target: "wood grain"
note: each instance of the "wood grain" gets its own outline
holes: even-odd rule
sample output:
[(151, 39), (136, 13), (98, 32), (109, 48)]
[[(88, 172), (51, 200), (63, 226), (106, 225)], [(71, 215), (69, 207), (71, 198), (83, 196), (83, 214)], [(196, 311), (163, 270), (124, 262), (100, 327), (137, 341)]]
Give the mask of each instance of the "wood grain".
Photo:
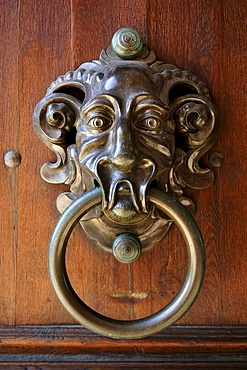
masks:
[(246, 328), (240, 327), (171, 327), (163, 333), (158, 334), (149, 338), (130, 341), (108, 339), (89, 332), (79, 326), (68, 327), (64, 326), (56, 327), (0, 327), (0, 335), (1, 339), (0, 346), (0, 367), (9, 368), (21, 368), (30, 367), (46, 369), (53, 368), (66, 369), (71, 368), (82, 369), (97, 369), (101, 368), (114, 369), (118, 368), (123, 369), (131, 368), (136, 369), (146, 368), (150, 369), (163, 368), (175, 369), (208, 368), (216, 369), (220, 368), (229, 369), (245, 368), (247, 363), (247, 357)]
[[(246, 256), (245, 238), (247, 234), (246, 219), (247, 212), (246, 183), (246, 175), (247, 165), (246, 160), (247, 148), (245, 140), (246, 126), (246, 88), (247, 84), (246, 71), (246, 55), (247, 43), (246, 34), (247, 14), (246, 4), (241, 0), (236, 7), (231, 1), (226, 0), (222, 10), (222, 59), (218, 66), (222, 71), (222, 87), (220, 91), (222, 98), (219, 105), (221, 116), (221, 133), (219, 139), (225, 158), (224, 165), (219, 175), (219, 209), (221, 213), (221, 231), (220, 235), (221, 247), (219, 252), (221, 257), (221, 269), (222, 309), (220, 323), (239, 324), (246, 324), (247, 314), (247, 296), (246, 292), (247, 282), (247, 277), (245, 264)], [(239, 16), (242, 21), (243, 26), (237, 25), (236, 20)]]
[(39, 174), (40, 167), (46, 161), (55, 161), (54, 155), (46, 149), (36, 136), (32, 128), (32, 117), (35, 106), (44, 95), (50, 83), (59, 75), (71, 68), (70, 13), (70, 5), (68, 1), (55, 0), (51, 2), (47, 1), (21, 1), (20, 12), (19, 61), (19, 110), (20, 120), (19, 143), (23, 158), (19, 173), (18, 203), (19, 227), (18, 239), (17, 274), (16, 323), (21, 324), (47, 323), (66, 320), (66, 315), (57, 300), (50, 284), (47, 271), (47, 264), (48, 244), (52, 230), (59, 215), (55, 206), (55, 200), (61, 188), (49, 185), (42, 180)]
[[(224, 165), (215, 171), (216, 181), (210, 188), (199, 191), (186, 189), (185, 192), (195, 201), (197, 208), (195, 218), (202, 232), (205, 242), (207, 254), (207, 266), (205, 279), (201, 293), (193, 307), (180, 323), (187, 324), (246, 324), (246, 310), (238, 309), (246, 306), (246, 275), (243, 270), (245, 265), (241, 263), (246, 255), (243, 235), (246, 235), (246, 207), (244, 187), (244, 178), (245, 145), (239, 132), (245, 132), (244, 123), (244, 118), (246, 114), (245, 95), (244, 95), (246, 59), (243, 54), (246, 49), (245, 28), (239, 25), (238, 17), (246, 21), (246, 9), (243, 2), (215, 1), (210, 2), (198, 1), (190, 1), (189, 6), (194, 11), (188, 11), (188, 2), (183, 2), (169, 1), (163, 2), (153, 0), (150, 4), (150, 13), (149, 44), (161, 59), (193, 72), (207, 83), (219, 113), (219, 123), (220, 127), (219, 140), (211, 152), (216, 151), (221, 152), (224, 157)], [(235, 171), (231, 167), (230, 163), (235, 163)], [(154, 20), (159, 13), (159, 22)], [(175, 258), (180, 262), (179, 253)], [(157, 38), (165, 41), (157, 43)], [(237, 129), (234, 122), (238, 122)]]
[(1, 138), (0, 142), (1, 154), (0, 170), (1, 186), (1, 201), (0, 224), (0, 279), (1, 283), (0, 298), (0, 324), (15, 324), (15, 300), (16, 292), (15, 288), (16, 282), (16, 256), (18, 245), (18, 209), (17, 194), (18, 178), (19, 168), (9, 168), (4, 165), (4, 155), (8, 150), (19, 148), (18, 132), (19, 128), (18, 95), (18, 2), (5, 0), (0, 2), (0, 27), (1, 31), (0, 35), (0, 71), (0, 84), (2, 92), (0, 101), (1, 121)]

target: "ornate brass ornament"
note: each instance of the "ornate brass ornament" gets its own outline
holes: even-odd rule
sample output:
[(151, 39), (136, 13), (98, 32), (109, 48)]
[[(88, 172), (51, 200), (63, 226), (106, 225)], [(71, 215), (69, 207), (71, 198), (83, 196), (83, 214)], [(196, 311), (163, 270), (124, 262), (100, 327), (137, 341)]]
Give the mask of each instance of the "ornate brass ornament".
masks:
[[(41, 169), (41, 176), (45, 181), (55, 184), (68, 184), (71, 191), (58, 195), (57, 206), (67, 227), (72, 230), (78, 220), (88, 236), (96, 241), (99, 246), (112, 253), (121, 262), (130, 263), (136, 260), (142, 252), (150, 248), (167, 233), (173, 221), (178, 225), (187, 243), (190, 259), (188, 273), (184, 287), (178, 296), (175, 306), (171, 304), (162, 311), (162, 324), (155, 324), (153, 329), (142, 329), (158, 319), (158, 315), (148, 318), (135, 333), (129, 327), (125, 333), (123, 328), (127, 325), (114, 322), (103, 329), (101, 325), (93, 325), (91, 320), (84, 319), (78, 318), (78, 310), (84, 311), (85, 303), (77, 303), (72, 309), (64, 297), (68, 294), (75, 297), (73, 290), (68, 281), (69, 293), (64, 291), (64, 283), (66, 274), (64, 258), (68, 236), (63, 235), (58, 225), (51, 240), (50, 251), (50, 276), (56, 292), (69, 312), (87, 327), (100, 333), (116, 337), (135, 338), (153, 333), (169, 325), (183, 315), (194, 300), (203, 279), (204, 263), (204, 248), (200, 233), (193, 218), (185, 208), (193, 213), (194, 203), (182, 193), (186, 187), (201, 189), (210, 185), (214, 178), (212, 170), (200, 167), (199, 160), (214, 143), (217, 133), (215, 118), (216, 112), (205, 84), (195, 76), (172, 65), (156, 60), (155, 54), (144, 45), (138, 33), (134, 29), (125, 28), (116, 32), (110, 46), (102, 51), (98, 60), (82, 64), (77, 70), (68, 72), (52, 83), (45, 97), (37, 104), (33, 118), (34, 128), (41, 141), (57, 155), (56, 163), (45, 163)], [(193, 226), (183, 229), (184, 218), (188, 217)], [(187, 216), (177, 217), (181, 206)], [(166, 319), (170, 305), (173, 318)], [(195, 266), (200, 266), (194, 276), (190, 275)], [(194, 288), (188, 294), (186, 284), (190, 284)], [(62, 263), (63, 267), (57, 267), (56, 258)], [(173, 206), (172, 211), (167, 209), (169, 201)], [(87, 205), (83, 204), (88, 197), (92, 200)], [(185, 302), (178, 304), (183, 293)], [(97, 192), (97, 201), (92, 201)], [(188, 237), (187, 232), (192, 232), (192, 236)], [(154, 198), (153, 191), (160, 200)], [(64, 276), (63, 284), (59, 279)], [(121, 334), (120, 326), (125, 334)]]

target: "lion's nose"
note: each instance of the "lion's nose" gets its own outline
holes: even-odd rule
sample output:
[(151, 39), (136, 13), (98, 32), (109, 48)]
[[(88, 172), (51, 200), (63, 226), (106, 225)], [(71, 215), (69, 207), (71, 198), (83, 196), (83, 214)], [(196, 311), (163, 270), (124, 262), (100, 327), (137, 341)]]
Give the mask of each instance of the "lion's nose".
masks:
[(111, 159), (111, 161), (116, 168), (123, 172), (130, 172), (136, 165), (138, 158), (134, 145), (133, 141), (133, 137), (129, 125), (129, 123), (125, 121), (121, 121), (121, 122), (116, 129), (114, 140), (114, 147)]
[(136, 162), (134, 157), (130, 155), (123, 154), (117, 156), (112, 159), (112, 162), (116, 168), (123, 172), (128, 172), (132, 170), (135, 166), (135, 162)]

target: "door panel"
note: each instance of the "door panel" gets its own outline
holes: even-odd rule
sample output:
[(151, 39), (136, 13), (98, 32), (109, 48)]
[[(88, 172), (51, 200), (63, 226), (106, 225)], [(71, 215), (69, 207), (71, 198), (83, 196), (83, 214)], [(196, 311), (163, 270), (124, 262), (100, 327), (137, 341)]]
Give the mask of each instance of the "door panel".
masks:
[[(247, 279), (245, 270), (246, 200), (244, 188), (246, 157), (245, 128), (246, 106), (246, 35), (245, 31), (246, 13), (245, 1), (160, 0), (104, 1), (55, 0), (51, 1), (4, 0), (0, 2), (1, 19), (1, 75), (2, 96), (0, 103), (2, 116), (1, 135), (1, 149), (2, 157), (9, 149), (18, 148), (22, 158), (20, 166), (13, 168), (6, 167), (3, 160), (0, 165), (2, 184), (0, 275), (1, 282), (0, 297), (0, 367), (2, 348), (7, 355), (15, 348), (15, 344), (21, 337), (29, 347), (32, 340), (34, 354), (39, 343), (34, 340), (37, 331), (41, 333), (44, 354), (49, 343), (59, 352), (61, 337), (76, 357), (75, 349), (80, 337), (84, 337), (86, 349), (93, 357), (98, 350), (115, 353), (119, 351), (118, 345), (78, 327), (59, 303), (51, 287), (47, 272), (47, 252), (50, 235), (59, 216), (54, 202), (58, 194), (66, 190), (66, 186), (46, 184), (39, 176), (40, 166), (46, 161), (55, 161), (53, 153), (46, 149), (33, 132), (31, 121), (35, 105), (43, 96), (50, 83), (60, 75), (86, 61), (98, 58), (101, 49), (108, 46), (115, 31), (124, 26), (131, 26), (137, 29), (146, 44), (155, 51), (158, 59), (190, 71), (206, 82), (219, 113), (220, 133), (216, 144), (203, 162), (210, 163), (210, 155), (216, 152), (222, 153), (224, 159), (222, 167), (215, 167), (215, 183), (206, 190), (185, 190), (185, 194), (191, 197), (196, 205), (195, 218), (202, 232), (206, 246), (207, 262), (205, 281), (197, 301), (187, 314), (178, 322), (178, 327), (140, 342), (138, 351), (150, 356), (152, 347), (158, 356), (172, 349), (165, 343), (178, 343), (174, 348), (174, 354), (179, 353), (179, 342), (185, 352), (190, 341), (190, 329), (201, 345), (193, 350), (195, 361), (198, 353), (216, 351), (233, 354), (230, 360), (244, 365), (245, 335), (247, 297), (246, 293)], [(182, 284), (187, 262), (187, 257), (184, 243), (177, 229), (173, 226), (166, 237), (151, 250), (144, 253), (141, 259), (129, 266), (119, 263), (111, 256), (97, 248), (84, 234), (78, 226), (70, 239), (67, 257), (68, 271), (73, 285), (85, 302), (101, 313), (120, 319), (133, 319), (146, 316), (167, 304)], [(217, 332), (221, 339), (220, 345), (208, 344), (206, 337)], [(132, 342), (121, 342), (126, 348), (126, 355), (131, 352)], [(26, 354), (24, 346), (17, 353)], [(73, 346), (68, 346), (73, 336)], [(97, 342), (100, 347), (90, 345)], [(193, 331), (199, 324), (200, 330)], [(164, 355), (160, 362), (166, 362)], [(192, 326), (189, 330), (183, 327)]]

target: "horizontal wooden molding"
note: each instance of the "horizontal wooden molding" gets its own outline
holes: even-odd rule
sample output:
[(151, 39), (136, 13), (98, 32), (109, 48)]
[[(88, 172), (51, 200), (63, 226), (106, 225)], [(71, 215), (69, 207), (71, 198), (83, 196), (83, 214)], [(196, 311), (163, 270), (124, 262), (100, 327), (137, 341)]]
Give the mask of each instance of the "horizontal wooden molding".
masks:
[(134, 340), (116, 340), (102, 337), (79, 326), (1, 326), (0, 331), (0, 367), (16, 366), (39, 365), (42, 369), (53, 368), (65, 369), (69, 367), (73, 369), (80, 368), (82, 363), (85, 368), (95, 369), (93, 368), (123, 369), (133, 365), (135, 369), (148, 368), (155, 366), (155, 368), (178, 368), (189, 369), (192, 364), (198, 368), (206, 368), (210, 364), (214, 369), (221, 368), (247, 368), (247, 326), (236, 327), (176, 326), (170, 328), (161, 333), (144, 339)]

